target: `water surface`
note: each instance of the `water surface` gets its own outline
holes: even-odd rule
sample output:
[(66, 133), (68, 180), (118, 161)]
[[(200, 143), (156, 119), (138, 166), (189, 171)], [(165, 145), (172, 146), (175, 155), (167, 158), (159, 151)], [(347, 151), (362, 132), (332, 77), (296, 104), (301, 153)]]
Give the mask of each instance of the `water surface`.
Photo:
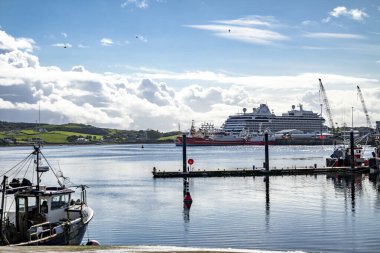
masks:
[[(171, 144), (145, 144), (143, 150), (140, 145), (48, 146), (43, 149), (45, 155), (57, 170), (61, 169), (65, 176), (70, 178), (71, 183), (88, 185), (88, 203), (95, 211), (95, 218), (90, 224), (85, 238), (95, 239), (106, 245), (154, 245), (256, 249), (267, 250), (295, 250), (337, 252), (377, 252), (380, 246), (378, 229), (380, 225), (380, 196), (377, 189), (378, 179), (376, 175), (347, 175), (289, 176), (270, 177), (269, 181), (265, 182), (263, 177), (195, 178), (190, 180), (190, 187), (193, 203), (190, 210), (183, 209), (183, 179), (153, 179), (151, 172), (154, 166), (159, 170), (178, 170), (182, 168), (182, 149)], [(264, 148), (257, 146), (234, 146), (232, 147), (188, 147), (188, 158), (193, 158), (195, 163), (192, 169), (224, 169), (262, 167), (264, 160)], [(325, 157), (331, 154), (333, 146), (270, 146), (270, 166), (278, 168), (287, 167), (323, 166)], [(32, 151), (30, 147), (0, 148), (1, 172), (10, 168)], [(365, 151), (368, 155), (373, 151), (368, 146)]]

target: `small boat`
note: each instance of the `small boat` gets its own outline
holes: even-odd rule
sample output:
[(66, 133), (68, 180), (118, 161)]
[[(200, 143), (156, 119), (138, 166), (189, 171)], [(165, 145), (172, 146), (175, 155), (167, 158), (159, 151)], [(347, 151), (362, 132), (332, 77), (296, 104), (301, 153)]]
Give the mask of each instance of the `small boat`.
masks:
[[(351, 148), (343, 146), (339, 146), (334, 150), (332, 155), (330, 157), (326, 158), (326, 166), (329, 167), (346, 167), (351, 165)], [(368, 159), (366, 159), (362, 156), (363, 154), (363, 147), (359, 145), (355, 145), (354, 148), (354, 156), (355, 166), (368, 166)]]
[[(61, 171), (56, 171), (50, 165), (42, 153), (39, 145), (35, 145), (32, 153), (26, 158), (5, 173), (4, 172), (1, 190), (0, 231), (0, 244), (5, 245), (19, 246), (32, 245), (78, 245), (81, 243), (89, 223), (92, 219), (94, 214), (93, 210), (87, 205), (86, 196), (86, 185), (72, 186), (80, 189), (80, 199), (76, 200), (72, 199), (75, 192), (72, 188), (64, 186), (64, 182), (68, 183)], [(49, 178), (48, 172), (52, 172), (58, 184), (48, 186), (43, 184), (41, 178)], [(33, 164), (33, 177), (35, 182), (30, 181), (30, 179), (24, 177), (30, 169), (30, 164)], [(17, 179), (17, 175), (22, 175), (23, 177)], [(12, 175), (12, 179), (7, 176)], [(21, 172), (22, 168), (26, 171)]]
[[(251, 132), (253, 133), (249, 133), (246, 139), (245, 145), (265, 145), (265, 133), (263, 132)], [(270, 132), (268, 132), (268, 145), (275, 145), (276, 143), (275, 135), (274, 135)]]

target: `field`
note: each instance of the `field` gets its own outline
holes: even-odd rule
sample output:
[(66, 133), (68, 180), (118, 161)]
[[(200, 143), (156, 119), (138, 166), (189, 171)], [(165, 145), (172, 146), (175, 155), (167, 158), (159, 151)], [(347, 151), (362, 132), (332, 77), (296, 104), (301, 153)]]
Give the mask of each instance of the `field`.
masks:
[(145, 130), (122, 130), (106, 128), (101, 128), (83, 124), (71, 123), (60, 125), (47, 124), (25, 123), (4, 122), (0, 121), (0, 145), (20, 145), (34, 143), (41, 140), (43, 143), (50, 144), (73, 144), (78, 143), (82, 144), (87, 143), (89, 144), (102, 142), (103, 143), (119, 143), (164, 142), (173, 142), (179, 132), (171, 132), (163, 133), (156, 130), (149, 129)]
[(21, 130), (17, 132), (7, 133), (0, 133), (0, 139), (8, 138), (12, 139), (16, 139), (17, 143), (21, 144), (28, 143), (32, 142), (40, 138), (44, 143), (53, 144), (64, 144), (69, 143), (67, 137), (72, 136), (80, 136), (84, 137), (89, 136), (91, 140), (102, 140), (102, 135), (87, 135), (82, 133), (65, 131), (38, 132), (34, 130)]

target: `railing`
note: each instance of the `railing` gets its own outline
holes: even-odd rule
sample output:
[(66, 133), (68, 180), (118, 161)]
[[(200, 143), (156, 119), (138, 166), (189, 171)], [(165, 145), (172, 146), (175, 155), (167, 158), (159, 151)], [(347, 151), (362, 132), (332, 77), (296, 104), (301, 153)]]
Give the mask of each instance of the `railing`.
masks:
[[(35, 236), (35, 240), (41, 239), (44, 237), (48, 237), (52, 235), (51, 223), (49, 222), (43, 222), (45, 223), (41, 223), (34, 225), (32, 225), (29, 229), (29, 241), (32, 241), (32, 237)], [(43, 235), (47, 232), (49, 232), (48, 235)], [(31, 232), (34, 231), (35, 229), (35, 232)]]

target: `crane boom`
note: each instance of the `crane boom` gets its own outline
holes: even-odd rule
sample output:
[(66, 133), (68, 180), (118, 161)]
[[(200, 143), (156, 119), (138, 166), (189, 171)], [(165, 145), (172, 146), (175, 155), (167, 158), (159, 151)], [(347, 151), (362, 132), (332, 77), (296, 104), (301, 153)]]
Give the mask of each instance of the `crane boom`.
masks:
[(320, 89), (323, 101), (323, 103), (325, 107), (327, 114), (329, 123), (331, 127), (333, 132), (335, 132), (335, 129), (332, 115), (330, 107), (326, 93), (325, 89), (322, 83), (321, 79), (319, 79)]
[(360, 98), (363, 108), (363, 110), (365, 114), (367, 123), (367, 127), (371, 128), (372, 127), (370, 119), (366, 105), (364, 99), (363, 95), (359, 86), (357, 86), (358, 94)]

